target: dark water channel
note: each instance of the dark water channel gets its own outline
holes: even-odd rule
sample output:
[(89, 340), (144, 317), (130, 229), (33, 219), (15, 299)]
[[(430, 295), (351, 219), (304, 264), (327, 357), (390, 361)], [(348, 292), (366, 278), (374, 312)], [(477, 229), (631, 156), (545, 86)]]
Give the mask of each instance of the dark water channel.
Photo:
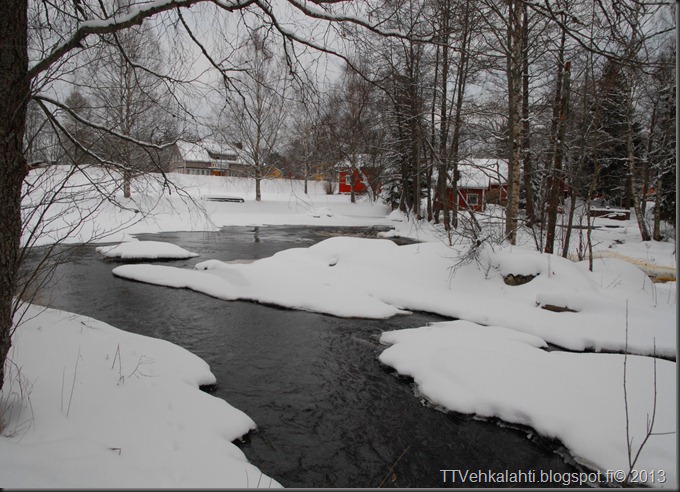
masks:
[[(383, 348), (376, 343), (381, 331), (421, 326), (442, 318), (420, 313), (381, 321), (339, 318), (260, 305), (248, 302), (226, 302), (187, 290), (178, 290), (118, 279), (110, 273), (117, 263), (100, 257), (93, 246), (81, 246), (70, 262), (60, 266), (52, 286), (41, 295), (41, 301), (57, 308), (91, 316), (131, 332), (165, 339), (184, 347), (208, 362), (218, 382), (213, 394), (247, 413), (259, 425), (240, 445), (250, 461), (286, 487), (414, 487), (471, 486), (475, 484), (443, 483), (441, 469), (576, 472), (552, 448), (552, 443), (528, 439), (526, 432), (438, 411), (423, 405), (408, 382), (396, 377), (376, 360)], [(291, 227), (230, 227), (218, 232), (141, 235), (137, 238), (170, 242), (202, 255), (197, 258), (166, 263), (181, 267), (208, 259), (230, 260), (263, 258), (285, 248), (308, 246), (338, 232), (338, 229)], [(343, 232), (371, 236), (375, 230), (343, 228)]]

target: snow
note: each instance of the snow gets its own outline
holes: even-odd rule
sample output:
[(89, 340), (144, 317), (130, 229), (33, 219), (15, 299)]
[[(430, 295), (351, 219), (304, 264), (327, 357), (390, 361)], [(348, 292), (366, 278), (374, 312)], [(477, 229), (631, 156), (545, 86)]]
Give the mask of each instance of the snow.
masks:
[[(605, 470), (627, 469), (626, 418), (623, 384), (624, 355), (617, 354), (547, 352), (541, 348), (546, 344), (539, 338), (498, 326), (482, 326), (465, 321), (435, 323), (427, 327), (385, 332), (380, 342), (391, 345), (380, 356), (380, 361), (413, 378), (420, 393), (434, 405), (482, 417), (497, 417), (506, 422), (530, 426), (543, 436), (559, 439), (579, 462)], [(652, 358), (629, 355), (626, 362), (626, 378), (630, 431), (635, 451), (644, 438), (648, 419), (654, 412), (654, 386), (655, 370)], [(658, 360), (656, 364), (656, 411), (653, 431), (662, 433), (676, 430), (676, 368), (673, 362)], [(676, 466), (676, 434), (653, 436), (645, 447), (635, 468), (639, 470), (664, 470), (667, 474), (667, 487), (675, 487), (677, 483)]]
[[(346, 196), (326, 194), (323, 182), (309, 181), (309, 192), (305, 195), (302, 181), (266, 180), (261, 181), (262, 201), (255, 201), (255, 180), (248, 178), (169, 174), (179, 190), (172, 189), (172, 193), (155, 177), (136, 180), (131, 199), (123, 198), (119, 190), (121, 178), (94, 167), (70, 175), (67, 167), (56, 167), (31, 171), (27, 183), (31, 190), (24, 200), (25, 209), (32, 212), (23, 242), (37, 246), (62, 241), (66, 243), (103, 242), (121, 242), (133, 239), (135, 234), (169, 231), (214, 231), (226, 226), (281, 225), (358, 226), (390, 225), (394, 222), (387, 217), (390, 209), (382, 203), (371, 202), (365, 197), (360, 197), (355, 205)], [(45, 212), (43, 228), (37, 231), (35, 237), (28, 236), (42, 212), (42, 201), (50, 199), (50, 190), (67, 178), (62, 199)], [(209, 196), (243, 196), (245, 203), (209, 201)], [(113, 194), (116, 200), (103, 200), (89, 182), (97, 182), (97, 189)]]
[(3, 437), (0, 441), (0, 480), (3, 487), (111, 488), (116, 487), (214, 487), (279, 486), (277, 482), (263, 475), (232, 442), (256, 427), (249, 417), (226, 402), (199, 390), (198, 385), (212, 384), (216, 381), (205, 362), (182, 348), (168, 342), (125, 332), (97, 320), (61, 311), (31, 307), (15, 334), (10, 355), (13, 386), (3, 391)]
[(458, 185), (461, 188), (471, 188), (488, 189), (490, 185), (494, 184), (505, 183), (507, 175), (507, 161), (502, 159), (467, 159), (458, 165), (458, 170), (460, 174), (460, 179)]
[(198, 256), (198, 254), (186, 250), (180, 247), (170, 243), (155, 241), (128, 241), (117, 245), (109, 246), (103, 246), (96, 248), (98, 252), (108, 258), (133, 259), (184, 259)]
[[(307, 248), (293, 248), (253, 262), (221, 262), (207, 257), (192, 269), (138, 263), (111, 268), (115, 276), (177, 288), (187, 288), (225, 300), (243, 299), (345, 317), (388, 318), (418, 310), (458, 319), (425, 327), (384, 333), (380, 341), (387, 346), (379, 361), (414, 379), (417, 393), (438, 408), (528, 426), (542, 435), (559, 439), (579, 461), (597, 470), (628, 469), (623, 391), (624, 349), (630, 353), (626, 360), (629, 421), (634, 448), (642, 442), (648, 415), (653, 411), (655, 371), (657, 380), (655, 433), (645, 445), (635, 469), (664, 471), (667, 481), (648, 485), (677, 488), (676, 327), (676, 282), (653, 283), (649, 276), (676, 279), (674, 242), (640, 241), (634, 216), (628, 222), (596, 217), (593, 232), (593, 272), (583, 252), (582, 230), (573, 231), (570, 259), (538, 252), (530, 236), (520, 235), (517, 246), (501, 246), (489, 241), (474, 249), (469, 241), (455, 236), (452, 246), (440, 229), (363, 198), (353, 205), (346, 196), (325, 195), (323, 183), (310, 182), (309, 194), (302, 192), (302, 183), (282, 180), (263, 181), (261, 203), (254, 200), (254, 182), (246, 179), (172, 175), (186, 193), (161, 194), (161, 187), (152, 182), (139, 182), (131, 200), (116, 197), (127, 209), (85, 194), (78, 203), (96, 205), (97, 214), (75, 226), (69, 201), (49, 213), (51, 229), (38, 232), (35, 244), (46, 244), (71, 233), (66, 241), (122, 241), (139, 254), (144, 242), (130, 242), (140, 232), (212, 230), (229, 225), (257, 225), (392, 226), (382, 237), (414, 237), (423, 242), (401, 247), (386, 239), (334, 237)], [(189, 483), (193, 486), (270, 486), (230, 443), (256, 425), (236, 409), (195, 389), (210, 379), (209, 369), (193, 356), (167, 343), (127, 334), (96, 321), (49, 310), (20, 327), (15, 336), (13, 358), (31, 389), (30, 402), (34, 415), (27, 423), (14, 412), (0, 442), (0, 475), (7, 486), (63, 485), (121, 483), (163, 487)], [(36, 205), (45, 184), (60, 176), (40, 175), (25, 203)], [(216, 194), (243, 195), (246, 203), (208, 202), (204, 198)], [(488, 217), (478, 217), (484, 228), (502, 220), (501, 211), (490, 206)], [(71, 408), (66, 418), (63, 399), (70, 394), (76, 359), (79, 363)], [(534, 277), (523, 285), (507, 285), (503, 278), (510, 274)], [(155, 377), (129, 376), (146, 356), (154, 360), (140, 369)], [(189, 416), (181, 407), (212, 416), (206, 421)], [(88, 180), (74, 174), (71, 185), (79, 191)], [(230, 457), (229, 467), (213, 466), (217, 456)], [(202, 465), (195, 482), (187, 464)], [(545, 351), (549, 343), (575, 352)], [(113, 359), (120, 345), (122, 371)], [(16, 401), (5, 389), (0, 402)], [(181, 455), (191, 443), (196, 444), (191, 456)], [(109, 401), (111, 413), (100, 404)]]
[[(571, 350), (597, 350), (622, 351), (626, 346), (625, 333), (626, 318), (629, 326), (628, 349), (636, 353), (675, 356), (677, 339), (675, 328), (675, 299), (659, 295), (660, 288), (641, 272), (617, 271), (618, 262), (597, 261), (595, 272), (589, 272), (585, 266), (560, 257), (523, 249), (508, 247), (493, 251), (487, 248), (480, 251), (476, 262), (461, 265), (452, 270), (456, 250), (440, 242), (399, 246), (386, 239), (338, 237), (328, 239), (308, 248), (293, 248), (247, 264), (228, 264), (213, 260), (198, 263), (195, 267), (199, 272), (169, 266), (125, 265), (112, 269), (115, 276), (166, 286), (188, 288), (227, 300), (244, 299), (344, 317), (386, 318), (409, 311), (426, 311), (485, 324), (504, 326), (538, 336), (549, 342)], [(537, 274), (536, 278), (522, 286), (507, 286), (501, 277), (510, 271), (521, 274)], [(573, 309), (578, 313), (555, 313), (540, 308), (547, 304)], [(630, 282), (624, 287), (608, 279), (622, 279), (625, 274)]]

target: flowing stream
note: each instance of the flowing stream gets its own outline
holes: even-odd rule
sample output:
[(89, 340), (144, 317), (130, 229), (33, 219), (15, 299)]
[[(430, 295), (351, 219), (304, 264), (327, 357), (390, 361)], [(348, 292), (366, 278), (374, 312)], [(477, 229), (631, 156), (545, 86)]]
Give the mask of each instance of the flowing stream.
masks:
[[(105, 259), (91, 246), (80, 246), (67, 264), (60, 265), (51, 284), (38, 295), (39, 303), (97, 318), (129, 332), (165, 339), (184, 347), (207, 361), (218, 380), (211, 393), (247, 413), (259, 426), (239, 444), (251, 462), (286, 487), (446, 487), (463, 485), (443, 482), (441, 470), (575, 472), (576, 468), (555, 451), (559, 444), (541, 439), (529, 439), (526, 431), (435, 410), (418, 399), (410, 382), (396, 376), (376, 359), (383, 348), (377, 342), (382, 331), (421, 326), (443, 319), (423, 312), (384, 320), (345, 319), (240, 301), (226, 302), (199, 293), (144, 284), (115, 278), (110, 271), (120, 263)], [(188, 268), (205, 259), (231, 260), (263, 258), (290, 247), (305, 247), (338, 233), (375, 237), (375, 228), (316, 228), (293, 226), (264, 227), (228, 227), (218, 232), (139, 235), (138, 239), (170, 242), (202, 255), (193, 259), (159, 263)]]

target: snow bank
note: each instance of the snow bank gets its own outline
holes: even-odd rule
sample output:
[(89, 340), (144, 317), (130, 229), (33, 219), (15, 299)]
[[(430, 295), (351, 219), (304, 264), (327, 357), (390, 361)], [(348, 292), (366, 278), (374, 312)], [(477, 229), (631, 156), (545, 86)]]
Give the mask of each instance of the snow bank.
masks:
[[(449, 410), (486, 417), (497, 417), (507, 422), (530, 426), (542, 435), (559, 439), (579, 462), (604, 470), (628, 470), (626, 435), (626, 410), (623, 391), (624, 356), (617, 354), (585, 354), (544, 351), (545, 342), (539, 338), (502, 327), (482, 326), (464, 321), (452, 321), (424, 327), (383, 333), (380, 343), (392, 345), (379, 356), (380, 361), (396, 369), (398, 373), (412, 377), (420, 393), (434, 404)], [(649, 472), (662, 470), (667, 481), (653, 485), (677, 489), (676, 363), (656, 360), (656, 412), (653, 431), (659, 433), (672, 433), (652, 436), (644, 447), (635, 469)], [(654, 360), (648, 357), (628, 356), (626, 365), (629, 420), (634, 451), (645, 438), (648, 417), (654, 413)]]
[(134, 259), (185, 259), (198, 256), (198, 254), (191, 252), (171, 243), (155, 241), (131, 241), (112, 246), (107, 246), (97, 247), (96, 250), (107, 258)]
[[(113, 269), (116, 276), (167, 286), (188, 288), (227, 300), (243, 299), (346, 317), (384, 318), (414, 310), (430, 312), (483, 324), (503, 326), (535, 335), (551, 343), (573, 350), (622, 351), (626, 345), (626, 325), (628, 325), (628, 348), (631, 352), (676, 357), (675, 297), (659, 295), (657, 288), (636, 266), (614, 261), (598, 261), (594, 274), (582, 266), (561, 257), (518, 248), (483, 249), (474, 261), (460, 263), (463, 252), (439, 243), (427, 243), (399, 246), (388, 240), (342, 237), (335, 237), (306, 248), (294, 248), (248, 264), (228, 264), (211, 260), (195, 265), (200, 272), (164, 266), (126, 265)], [(506, 285), (502, 278), (509, 273), (537, 275), (531, 282), (516, 286)], [(554, 312), (542, 308), (555, 306), (577, 312)], [(627, 287), (622, 287), (615, 279), (619, 279)]]
[[(246, 264), (228, 264), (215, 260), (197, 263), (194, 270), (155, 265), (124, 265), (113, 269), (113, 275), (123, 278), (176, 288), (186, 288), (225, 300), (249, 300), (289, 308), (329, 314), (340, 317), (360, 317), (382, 319), (407, 312), (384, 302), (374, 296), (371, 290), (357, 285), (348, 290), (345, 282), (332, 280), (339, 253), (325, 251), (323, 246), (311, 246), (312, 255), (305, 255), (306, 249), (291, 249), (276, 254), (272, 257)], [(333, 238), (321, 243), (342, 244), (348, 238)], [(383, 240), (382, 244), (396, 247), (391, 241)], [(315, 281), (300, 282), (304, 278), (309, 280), (311, 275)]]
[(232, 442), (256, 427), (250, 418), (224, 401), (199, 390), (198, 385), (215, 383), (215, 379), (205, 362), (184, 349), (169, 342), (124, 332), (94, 319), (54, 310), (32, 307), (14, 335), (9, 376), (0, 395), (0, 411), (5, 425), (0, 442), (0, 487), (116, 488), (121, 487), (229, 487), (280, 486), (277, 482), (263, 475)]

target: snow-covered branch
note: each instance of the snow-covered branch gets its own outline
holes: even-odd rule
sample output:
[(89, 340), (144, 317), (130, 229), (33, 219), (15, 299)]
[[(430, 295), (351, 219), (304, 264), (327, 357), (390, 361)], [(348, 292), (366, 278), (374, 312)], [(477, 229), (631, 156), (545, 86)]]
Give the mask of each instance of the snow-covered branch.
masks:
[[(82, 47), (82, 42), (88, 37), (92, 35), (110, 34), (135, 25), (141, 25), (144, 20), (160, 13), (182, 7), (188, 7), (206, 0), (157, 0), (142, 6), (130, 9), (126, 13), (103, 19), (87, 20), (80, 23), (75, 31), (61, 43), (54, 47), (48, 55), (29, 68), (27, 75), (29, 81), (48, 69), (65, 55), (76, 48)], [(232, 9), (242, 8), (242, 3), (234, 2)], [(226, 2), (218, 2), (224, 4), (223, 8), (227, 8)]]

